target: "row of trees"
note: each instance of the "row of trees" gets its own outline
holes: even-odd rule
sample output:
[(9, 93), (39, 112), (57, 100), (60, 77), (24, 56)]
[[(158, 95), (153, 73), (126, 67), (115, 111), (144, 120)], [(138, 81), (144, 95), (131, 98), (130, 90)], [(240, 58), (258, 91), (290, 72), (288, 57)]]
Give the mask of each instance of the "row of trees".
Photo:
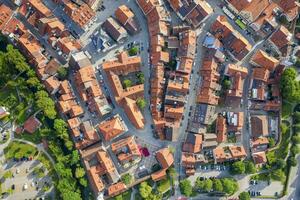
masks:
[[(60, 179), (55, 180), (55, 185), (59, 192), (61, 199), (72, 200), (77, 200), (82, 199), (79, 184), (86, 188), (87, 184), (84, 171), (80, 164), (80, 157), (76, 149), (74, 150), (72, 141), (69, 137), (67, 130), (67, 126), (65, 122), (57, 117), (57, 113), (55, 109), (55, 103), (44, 89), (44, 87), (38, 79), (34, 70), (30, 68), (22, 54), (11, 45), (7, 45), (5, 52), (0, 51), (0, 84), (1, 86), (0, 91), (3, 92), (7, 91), (9, 96), (6, 101), (10, 104), (15, 103), (18, 101), (16, 97), (13, 93), (8, 92), (16, 88), (21, 91), (19, 96), (27, 102), (31, 104), (34, 110), (41, 110), (43, 114), (41, 117), (44, 118), (43, 122), (44, 128), (41, 129), (39, 133), (35, 133), (48, 140), (49, 146), (49, 150), (57, 162), (55, 169)], [(23, 104), (23, 102), (15, 107), (8, 107), (14, 110), (18, 110), (17, 107)], [(66, 73), (62, 72), (63, 76)], [(36, 137), (34, 134), (32, 137)]]
[(234, 193), (238, 190), (238, 185), (236, 181), (236, 180), (229, 178), (223, 178), (219, 179), (215, 178), (211, 179), (202, 179), (198, 177), (195, 183), (194, 188), (192, 185), (190, 181), (191, 180), (186, 179), (182, 180), (179, 185), (181, 193), (188, 197), (192, 195), (194, 193), (192, 192), (209, 193), (223, 193), (228, 195), (232, 195)]
[(241, 174), (252, 174), (256, 172), (256, 168), (253, 162), (251, 161), (246, 160), (244, 161), (237, 161), (232, 164), (230, 168), (230, 172), (234, 175)]

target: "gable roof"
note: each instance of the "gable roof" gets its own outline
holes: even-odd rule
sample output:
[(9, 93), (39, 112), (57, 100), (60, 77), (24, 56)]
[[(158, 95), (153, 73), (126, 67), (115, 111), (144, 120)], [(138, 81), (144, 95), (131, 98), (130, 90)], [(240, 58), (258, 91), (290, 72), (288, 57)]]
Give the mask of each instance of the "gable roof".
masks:
[(174, 160), (174, 159), (172, 154), (168, 148), (163, 148), (156, 152), (156, 158), (161, 165), (163, 169), (167, 169), (168, 168), (173, 164)]
[(99, 129), (102, 134), (103, 135), (105, 140), (108, 141), (123, 133), (124, 133), (125, 129), (124, 125), (121, 121), (120, 117), (116, 115), (112, 118), (104, 121), (99, 125)]

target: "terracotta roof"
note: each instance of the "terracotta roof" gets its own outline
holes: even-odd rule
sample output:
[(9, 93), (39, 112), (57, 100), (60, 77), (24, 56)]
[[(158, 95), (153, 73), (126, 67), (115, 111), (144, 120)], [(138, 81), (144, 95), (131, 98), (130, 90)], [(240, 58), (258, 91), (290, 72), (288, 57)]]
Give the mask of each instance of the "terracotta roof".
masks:
[(42, 1), (38, 0), (28, 0), (23, 3), (27, 2), (26, 3), (28, 2), (37, 12), (44, 17), (50, 17), (52, 14), (51, 10), (47, 7), (46, 6)]
[(285, 14), (289, 17), (288, 18), (290, 21), (296, 18), (299, 12), (299, 5), (297, 1), (295, 0), (279, 0), (278, 5), (283, 9), (284, 13)]
[(202, 135), (200, 134), (188, 134), (185, 142), (183, 145), (183, 151), (186, 151), (192, 153), (197, 153), (201, 151), (202, 149)]
[(117, 183), (112, 185), (108, 187), (108, 195), (110, 196), (114, 196), (119, 194), (126, 190), (127, 187), (126, 186), (123, 182), (119, 182)]
[(125, 97), (123, 103), (122, 103), (127, 116), (128, 116), (130, 120), (133, 124), (135, 127), (140, 129), (144, 127), (145, 121), (145, 120), (142, 114), (135, 101), (127, 97)]
[(139, 6), (142, 10), (145, 15), (147, 15), (154, 7), (159, 5), (159, 1), (157, 0), (137, 0), (137, 2)]
[(44, 85), (45, 85), (47, 91), (50, 93), (57, 91), (60, 85), (60, 81), (54, 76), (52, 76), (50, 77), (44, 81)]
[(252, 62), (256, 65), (260, 67), (266, 68), (267, 69), (271, 71), (273, 71), (279, 63), (279, 61), (275, 58), (271, 56), (270, 56), (265, 52), (261, 50), (259, 50), (252, 56), (251, 61)]
[(252, 1), (246, 0), (227, 0), (229, 4), (231, 4), (236, 10), (240, 12), (241, 11), (247, 7), (250, 3)]
[(13, 12), (9, 7), (4, 4), (1, 4), (0, 7), (0, 30), (3, 30), (5, 26), (6, 26), (8, 21), (10, 20), (13, 13)]
[(227, 138), (227, 131), (226, 118), (221, 115), (218, 115), (216, 123), (216, 127), (217, 141), (219, 143), (225, 142)]
[(79, 6), (78, 6), (70, 1), (67, 1), (69, 2), (65, 4), (65, 11), (70, 18), (78, 25), (82, 28), (83, 28), (94, 18), (95, 14), (95, 13), (87, 4), (83, 3)]
[(263, 115), (254, 115), (256, 116), (251, 116), (251, 121), (252, 133), (252, 137), (256, 137), (257, 138), (261, 136), (265, 136), (269, 135), (268, 126), (268, 121), (267, 116)]
[(141, 155), (139, 149), (135, 140), (134, 136), (131, 136), (124, 139), (119, 140), (111, 144), (111, 148), (114, 153), (117, 154), (118, 160), (123, 164), (134, 161), (140, 159)]
[(125, 129), (126, 130), (123, 123), (122, 122), (120, 116), (115, 116), (110, 119), (104, 121), (100, 123), (99, 128), (100, 131), (103, 135), (106, 141), (108, 141), (123, 133), (124, 133)]
[(156, 158), (161, 165), (163, 169), (167, 169), (168, 168), (173, 164), (174, 160), (174, 159), (172, 154), (168, 148), (163, 148), (156, 152)]
[(33, 133), (42, 125), (40, 121), (34, 116), (32, 116), (25, 121), (23, 126), (25, 131), (32, 134)]
[(257, 138), (252, 141), (251, 142), (252, 147), (256, 148), (261, 145), (268, 145), (269, 143), (269, 141), (267, 137), (260, 137), (258, 138)]
[(134, 13), (125, 5), (120, 5), (122, 6), (119, 6), (115, 12), (115, 15), (119, 22), (124, 25), (128, 22), (128, 20), (134, 17)]
[(158, 171), (151, 174), (151, 177), (153, 181), (159, 181), (167, 178), (167, 176), (166, 169), (162, 169)]
[(229, 146), (229, 151), (230, 149), (231, 154), (234, 159), (238, 159), (245, 158), (247, 155), (243, 146)]
[(288, 30), (288, 29), (281, 25), (271, 36), (270, 41), (272, 41), (278, 48), (280, 50), (289, 44), (291, 40), (292, 36), (292, 35)]
[(269, 78), (270, 75), (270, 71), (268, 69), (264, 68), (254, 68), (253, 71), (253, 79), (263, 81), (263, 82), (267, 82)]
[(267, 163), (267, 158), (265, 152), (264, 151), (262, 152), (253, 153), (252, 155), (252, 159), (253, 157), (254, 162), (256, 165), (265, 164)]
[(81, 122), (80, 123), (80, 119), (77, 117), (73, 118), (72, 118), (67, 121), (69, 128), (72, 129), (79, 127)]

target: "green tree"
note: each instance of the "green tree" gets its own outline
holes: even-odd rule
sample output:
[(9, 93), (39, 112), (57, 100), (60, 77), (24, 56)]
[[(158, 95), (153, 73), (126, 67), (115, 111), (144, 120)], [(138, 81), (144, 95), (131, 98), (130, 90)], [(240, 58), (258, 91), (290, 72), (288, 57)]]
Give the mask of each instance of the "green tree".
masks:
[(84, 187), (87, 187), (88, 184), (86, 179), (84, 177), (79, 179), (79, 183)]
[(295, 144), (300, 144), (300, 136), (296, 135), (295, 134), (292, 138), (292, 142)]
[(138, 98), (136, 101), (137, 104), (140, 109), (143, 110), (146, 106), (147, 103), (145, 99), (143, 98)]
[(177, 175), (176, 169), (174, 167), (170, 167), (167, 171), (170, 177), (172, 177), (174, 180)]
[(278, 158), (275, 162), (275, 165), (276, 169), (283, 169), (285, 167), (285, 163), (284, 159), (279, 158), (279, 160)]
[(287, 161), (289, 165), (294, 166), (298, 165), (297, 164), (297, 161), (295, 157), (293, 156), (289, 156)]
[(79, 163), (80, 159), (80, 156), (77, 150), (73, 150), (71, 154), (71, 158), (70, 163), (71, 165), (75, 165), (75, 164)]
[(26, 80), (26, 84), (27, 83), (29, 87), (34, 89), (39, 90), (43, 89), (44, 87), (40, 82), (37, 77), (30, 77), (30, 78)]
[(125, 89), (131, 87), (132, 85), (132, 81), (128, 79), (125, 79), (123, 82), (124, 87)]
[(268, 138), (269, 144), (270, 149), (271, 148), (275, 146), (275, 142), (274, 138), (270, 137)]
[(186, 196), (189, 197), (192, 193), (192, 188), (193, 190), (191, 183), (188, 179), (183, 179), (185, 180), (180, 181), (179, 185), (181, 193)]
[(56, 133), (59, 137), (63, 139), (64, 138), (68, 138), (69, 134), (68, 136), (67, 128), (67, 124), (64, 120), (60, 119), (55, 119), (54, 122), (54, 128), (56, 132)]
[(239, 194), (239, 200), (250, 200), (251, 198), (250, 199), (250, 194), (247, 192), (243, 192)]
[(236, 181), (232, 179), (224, 178), (223, 180), (222, 178), (223, 189), (224, 187), (224, 192), (227, 194), (231, 194), (235, 193), (238, 189), (238, 185)]
[(298, 111), (297, 111), (293, 114), (294, 120), (294, 122), (297, 123), (295, 124), (300, 123), (300, 112)]
[(248, 174), (252, 174), (256, 172), (256, 168), (253, 162), (249, 161), (245, 161), (245, 172)]
[(220, 179), (214, 179), (213, 182), (213, 190), (219, 192), (223, 192), (223, 187), (222, 183)]
[(68, 69), (64, 67), (60, 66), (62, 67), (59, 67), (58, 71), (57, 69), (58, 78), (62, 80), (65, 80), (67, 78), (68, 74)]
[(147, 184), (149, 183), (145, 182), (142, 182), (139, 187), (139, 191), (140, 195), (144, 198), (146, 198), (150, 195), (152, 191), (152, 187)]
[(202, 180), (201, 181), (198, 177), (195, 183), (195, 188), (198, 190), (205, 192), (210, 192), (212, 190), (213, 186), (213, 181), (210, 179)]
[(230, 89), (231, 85), (231, 81), (227, 79), (223, 79), (222, 84), (223, 90), (227, 90)]
[(128, 52), (130, 56), (134, 56), (137, 55), (138, 51), (138, 47), (136, 46), (132, 47), (130, 50), (129, 48), (129, 52)]
[(293, 145), (291, 148), (291, 152), (293, 155), (297, 155), (300, 151), (300, 149), (297, 145)]
[(8, 178), (12, 178), (13, 177), (13, 173), (9, 170), (10, 171), (6, 171), (3, 176), (3, 178), (8, 179)]
[(85, 176), (85, 171), (82, 167), (78, 167), (77, 169), (76, 167), (75, 174), (76, 179), (77, 178), (81, 178)]
[(283, 169), (276, 169), (272, 171), (271, 172), (271, 178), (274, 180), (281, 181), (281, 182), (285, 181), (286, 176), (285, 175), (283, 171), (281, 170)]
[(30, 69), (29, 65), (27, 64), (26, 60), (23, 55), (18, 51), (20, 50), (15, 49), (12, 45), (8, 44), (6, 50), (8, 51), (5, 54), (5, 59), (7, 64), (11, 66), (16, 68), (19, 72), (24, 72)]
[(289, 68), (285, 69), (281, 77), (280, 82), (280, 88), (282, 97), (287, 100), (291, 102), (299, 102), (300, 100), (300, 85), (298, 81), (296, 79), (297, 75), (297, 71), (293, 68)]
[(57, 113), (56, 113), (54, 101), (50, 98), (49, 98), (48, 94), (44, 91), (39, 91), (35, 94), (36, 100), (36, 105), (38, 109), (42, 110), (46, 117), (50, 118), (48, 119), (53, 119), (55, 118)]
[(131, 174), (127, 173), (128, 174), (124, 174), (121, 178), (122, 182), (127, 185), (131, 184), (133, 180), (133, 178)]
[(138, 74), (136, 75), (139, 81), (137, 82), (140, 84), (144, 84), (145, 78), (144, 79), (144, 74), (142, 72), (138, 72), (140, 73), (136, 73)]
[(238, 161), (234, 162), (231, 166), (231, 173), (234, 174), (243, 174), (245, 171), (245, 166), (244, 162), (240, 161)]

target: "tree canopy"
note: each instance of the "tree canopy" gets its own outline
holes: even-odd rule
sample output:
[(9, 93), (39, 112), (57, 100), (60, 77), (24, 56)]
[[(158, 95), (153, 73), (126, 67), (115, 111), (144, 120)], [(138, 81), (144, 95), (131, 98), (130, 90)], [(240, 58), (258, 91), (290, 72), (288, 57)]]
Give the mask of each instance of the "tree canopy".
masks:
[(243, 161), (238, 161), (234, 162), (231, 166), (231, 173), (234, 174), (243, 174), (245, 171), (245, 165)]
[(296, 80), (297, 75), (297, 71), (293, 68), (289, 68), (285, 69), (281, 77), (280, 82), (280, 88), (282, 97), (287, 100), (291, 102), (299, 102), (300, 100), (300, 85), (299, 81)]
[(142, 182), (139, 187), (139, 192), (142, 197), (145, 198), (149, 197), (149, 195), (150, 195), (152, 191), (152, 187), (147, 184), (149, 183), (145, 182)]
[(140, 109), (143, 110), (146, 106), (147, 103), (145, 99), (143, 98), (138, 98), (136, 101), (137, 104)]
[(181, 193), (186, 196), (189, 197), (192, 193), (193, 188), (192, 187), (191, 182), (187, 179), (183, 179), (185, 180), (180, 181), (179, 185)]
[(239, 200), (250, 200), (251, 198), (250, 199), (250, 194), (247, 192), (243, 192), (239, 194)]

